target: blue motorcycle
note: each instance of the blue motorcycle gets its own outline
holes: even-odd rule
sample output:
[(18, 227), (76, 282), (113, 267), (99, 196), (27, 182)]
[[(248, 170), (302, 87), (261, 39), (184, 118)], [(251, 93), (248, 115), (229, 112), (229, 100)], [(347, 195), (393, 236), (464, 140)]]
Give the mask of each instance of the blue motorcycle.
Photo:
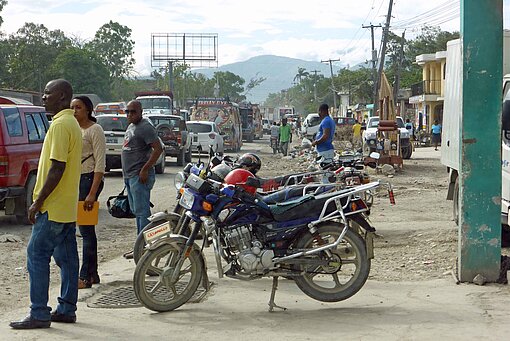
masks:
[[(269, 306), (269, 311), (279, 308), (274, 301), (279, 276), (291, 277), (300, 289), (308, 296), (323, 302), (337, 302), (349, 298), (362, 288), (368, 277), (373, 256), (373, 238), (375, 231), (368, 218), (369, 207), (363, 201), (362, 194), (381, 185), (379, 181), (341, 190), (328, 189), (321, 185), (324, 189), (316, 194), (307, 194), (283, 203), (269, 204), (255, 193), (249, 193), (243, 188), (248, 182), (234, 186), (227, 186), (215, 181), (190, 174), (183, 189), (179, 203), (186, 211), (176, 234), (164, 224), (145, 231), (146, 251), (136, 266), (133, 279), (135, 295), (145, 307), (155, 311), (169, 311), (178, 308), (190, 299), (201, 284), (206, 290), (210, 287), (202, 248), (207, 245), (213, 244), (219, 275), (244, 280), (252, 280), (264, 277), (274, 277)], [(202, 247), (194, 242), (201, 229), (204, 237)], [(388, 184), (391, 202), (393, 198), (392, 187)], [(183, 231), (191, 231), (188, 236)]]

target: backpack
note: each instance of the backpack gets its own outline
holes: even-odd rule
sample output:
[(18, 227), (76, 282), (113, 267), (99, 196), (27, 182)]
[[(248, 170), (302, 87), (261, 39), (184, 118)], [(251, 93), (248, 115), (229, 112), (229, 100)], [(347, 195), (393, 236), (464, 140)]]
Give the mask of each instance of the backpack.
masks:
[[(118, 218), (134, 218), (136, 217), (131, 210), (129, 204), (128, 196), (124, 194), (126, 187), (116, 196), (110, 196), (106, 202), (108, 211), (113, 217)], [(114, 201), (111, 203), (112, 199)]]

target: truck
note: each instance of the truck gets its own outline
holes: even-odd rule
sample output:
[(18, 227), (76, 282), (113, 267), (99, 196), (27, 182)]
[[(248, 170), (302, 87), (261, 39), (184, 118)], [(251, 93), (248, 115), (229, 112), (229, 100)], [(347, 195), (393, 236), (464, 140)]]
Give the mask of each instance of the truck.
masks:
[(136, 100), (140, 101), (142, 105), (143, 114), (167, 114), (169, 115), (173, 113), (173, 93), (170, 91), (163, 91), (155, 90), (153, 91), (143, 91), (135, 92)]
[(255, 135), (254, 114), (253, 109), (251, 103), (247, 102), (242, 102), (238, 104), (241, 118), (242, 126), (242, 140), (249, 142), (253, 142)]
[(228, 98), (218, 98), (198, 97), (191, 109), (191, 121), (208, 121), (215, 122), (224, 141), (224, 148), (237, 153), (241, 148), (242, 144), (242, 126), (240, 113), (238, 104), (230, 101)]
[[(363, 142), (363, 151), (365, 155), (369, 155), (372, 151), (373, 152), (377, 150), (377, 133), (379, 122), (379, 116), (374, 116), (369, 118), (366, 125), (366, 128), (363, 132), (362, 138)], [(409, 130), (406, 129), (402, 117), (398, 116), (397, 115), (396, 120), (400, 136), (400, 144), (402, 156), (403, 159), (410, 159), (412, 155), (413, 149), (411, 143)]]
[[(459, 207), (459, 171), (460, 167), (459, 130), (461, 124), (463, 93), (458, 89), (462, 89), (463, 72), (462, 67), (462, 43), (460, 39), (447, 42), (447, 53), (446, 61), (447, 65), (445, 79), (444, 115), (442, 129), (441, 163), (447, 167), (449, 178), (449, 183), (446, 200), (453, 200), (453, 217), (458, 225)], [(503, 42), (503, 93), (504, 102), (503, 113), (502, 156), (501, 160), (502, 168), (502, 191), (501, 214), (503, 237), (508, 236), (510, 231), (508, 220), (510, 206), (510, 126), (505, 127), (505, 117), (510, 117), (510, 68), (510, 32), (505, 30)]]

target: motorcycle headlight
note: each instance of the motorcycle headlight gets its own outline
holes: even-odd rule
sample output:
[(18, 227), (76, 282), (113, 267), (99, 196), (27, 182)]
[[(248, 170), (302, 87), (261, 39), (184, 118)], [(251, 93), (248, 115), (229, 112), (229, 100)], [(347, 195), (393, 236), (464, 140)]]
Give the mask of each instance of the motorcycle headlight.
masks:
[(184, 186), (186, 178), (183, 172), (179, 172), (175, 175), (174, 180), (174, 185), (178, 192), (183, 186)]

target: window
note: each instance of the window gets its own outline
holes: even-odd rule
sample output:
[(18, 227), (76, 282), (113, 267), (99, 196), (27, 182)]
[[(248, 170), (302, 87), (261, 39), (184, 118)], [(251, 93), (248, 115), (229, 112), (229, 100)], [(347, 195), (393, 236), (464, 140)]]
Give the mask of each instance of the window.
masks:
[(165, 124), (170, 126), (172, 130), (179, 131), (180, 119), (178, 118), (166, 118), (153, 116), (149, 116), (149, 118), (152, 122), (155, 127), (157, 127), (162, 124)]
[(44, 120), (42, 115), (45, 115), (45, 113), (26, 113), (26, 121), (28, 133), (28, 137), (30, 142), (40, 142), (44, 140), (46, 133), (48, 128)]
[(12, 108), (4, 108), (3, 111), (5, 119), (7, 124), (7, 128), (9, 136), (13, 137), (16, 136), (21, 136), (23, 135), (21, 118), (19, 113), (18, 108), (14, 107)]
[(104, 131), (116, 131), (125, 132), (129, 124), (126, 116), (118, 116), (110, 117), (100, 116), (95, 119), (97, 119), (97, 123), (102, 127)]
[(212, 125), (207, 124), (195, 123), (189, 123), (188, 125), (187, 123), (188, 130), (193, 133), (208, 133), (212, 131)]

